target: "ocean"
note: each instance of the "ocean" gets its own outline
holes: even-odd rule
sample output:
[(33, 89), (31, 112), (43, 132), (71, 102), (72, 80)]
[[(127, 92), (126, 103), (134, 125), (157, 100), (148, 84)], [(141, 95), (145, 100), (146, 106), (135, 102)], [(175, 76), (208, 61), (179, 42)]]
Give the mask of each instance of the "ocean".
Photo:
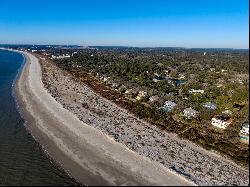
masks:
[(65, 172), (57, 167), (51, 160), (47, 158), (40, 146), (26, 130), (24, 121), (18, 112), (12, 92), (12, 86), (19, 69), (23, 63), (24, 59), (22, 54), (10, 51), (0, 50), (0, 185), (58, 185), (62, 186), (71, 185), (78, 185), (75, 181), (68, 176)]

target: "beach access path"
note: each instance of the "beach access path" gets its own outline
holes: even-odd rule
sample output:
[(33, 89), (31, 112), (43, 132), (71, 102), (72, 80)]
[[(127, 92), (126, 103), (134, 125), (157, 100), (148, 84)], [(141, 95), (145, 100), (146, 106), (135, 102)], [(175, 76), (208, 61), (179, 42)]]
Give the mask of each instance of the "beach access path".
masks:
[(48, 154), (78, 181), (83, 184), (92, 185), (195, 185), (192, 182), (164, 167), (160, 164), (136, 153), (130, 150), (125, 146), (113, 140), (99, 130), (88, 125), (79, 120), (74, 114), (67, 110), (53, 98), (43, 86), (41, 68), (37, 58), (30, 53), (25, 53), (26, 61), (19, 75), (15, 84), (15, 94), (19, 107), (21, 113), (27, 124), (28, 128), (37, 141), (41, 144)]

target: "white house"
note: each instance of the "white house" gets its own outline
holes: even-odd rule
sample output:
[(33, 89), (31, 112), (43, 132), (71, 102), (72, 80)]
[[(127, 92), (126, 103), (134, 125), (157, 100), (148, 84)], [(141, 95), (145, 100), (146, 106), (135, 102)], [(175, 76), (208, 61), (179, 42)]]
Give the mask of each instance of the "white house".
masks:
[(191, 108), (186, 108), (185, 110), (184, 108), (183, 114), (184, 116), (189, 118), (194, 117), (194, 118), (198, 116), (199, 112)]
[(189, 93), (204, 93), (204, 90), (199, 89), (195, 90), (197, 89), (191, 89), (190, 88)]
[(232, 115), (233, 113), (233, 112), (229, 110), (226, 110), (221, 113), (228, 115)]
[(217, 115), (213, 117), (211, 121), (211, 124), (216, 127), (224, 129), (228, 126), (233, 122), (232, 118), (223, 116), (221, 115)]
[(214, 110), (217, 108), (216, 104), (211, 102), (207, 102), (203, 104), (204, 107)]
[(249, 123), (247, 122), (245, 123), (244, 124), (243, 122), (242, 127), (240, 131), (242, 134), (246, 134), (249, 135)]
[(159, 109), (163, 109), (161, 110), (168, 112), (172, 110), (177, 104), (171, 101), (167, 101), (163, 104), (165, 105)]
[(249, 122), (245, 122), (244, 124), (243, 122), (240, 132), (240, 140), (246, 143), (249, 143)]

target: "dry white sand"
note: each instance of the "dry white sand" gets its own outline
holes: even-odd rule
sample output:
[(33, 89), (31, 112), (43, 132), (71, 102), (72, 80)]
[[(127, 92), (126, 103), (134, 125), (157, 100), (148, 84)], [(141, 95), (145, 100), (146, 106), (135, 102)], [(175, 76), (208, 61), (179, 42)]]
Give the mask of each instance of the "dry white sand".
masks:
[(24, 53), (26, 57), (26, 62), (17, 80), (15, 87), (16, 96), (21, 113), (26, 121), (30, 130), (33, 135), (44, 147), (48, 151), (49, 155), (62, 165), (74, 178), (83, 184), (94, 185), (195, 185), (191, 181), (187, 181), (187, 179), (172, 172), (160, 164), (138, 154), (130, 150), (123, 145), (116, 142), (100, 131), (82, 122), (72, 113), (62, 107), (47, 91), (44, 87), (41, 80), (41, 68), (37, 58), (28, 53)]

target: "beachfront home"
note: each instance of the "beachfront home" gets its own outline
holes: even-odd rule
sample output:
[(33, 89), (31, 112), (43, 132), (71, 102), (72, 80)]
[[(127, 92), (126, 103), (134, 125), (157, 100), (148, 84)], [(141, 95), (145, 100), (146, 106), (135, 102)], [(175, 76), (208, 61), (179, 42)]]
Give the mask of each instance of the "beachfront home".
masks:
[(168, 112), (172, 110), (177, 104), (171, 101), (166, 101), (162, 107), (160, 109), (165, 112)]
[(204, 93), (204, 90), (199, 89), (195, 90), (197, 89), (191, 89), (187, 92), (192, 93)]
[(249, 143), (249, 122), (244, 122), (242, 125), (240, 132), (240, 140), (245, 143)]
[(224, 129), (230, 125), (233, 121), (231, 117), (221, 115), (217, 115), (213, 117), (211, 121), (211, 124), (216, 127)]
[(195, 117), (193, 118), (197, 117), (199, 112), (191, 108), (186, 108), (185, 110), (184, 108), (183, 115), (188, 118)]
[(215, 110), (217, 107), (215, 103), (209, 102), (207, 102), (203, 104), (203, 106), (209, 109)]

